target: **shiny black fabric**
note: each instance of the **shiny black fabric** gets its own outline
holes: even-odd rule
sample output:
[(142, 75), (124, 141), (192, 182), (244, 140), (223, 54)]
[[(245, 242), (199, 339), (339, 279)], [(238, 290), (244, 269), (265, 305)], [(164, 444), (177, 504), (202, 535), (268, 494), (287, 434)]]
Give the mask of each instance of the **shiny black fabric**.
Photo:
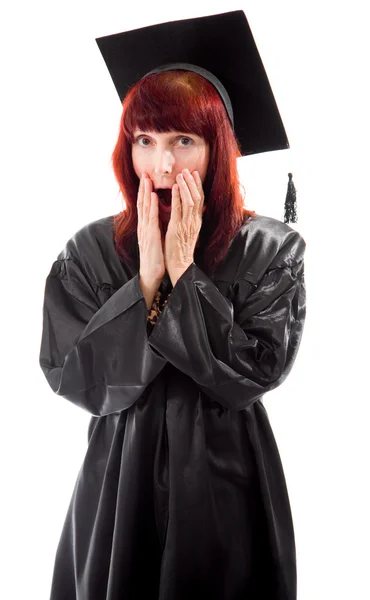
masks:
[(258, 215), (247, 222), (231, 242), (225, 261), (211, 279), (193, 262), (172, 289), (167, 273), (161, 284), (172, 292), (153, 330), (148, 333), (146, 303), (139, 284), (138, 271), (130, 269), (117, 258), (113, 242), (113, 216), (86, 225), (70, 239), (54, 263), (46, 280), (40, 365), (52, 390), (91, 414), (86, 455), (79, 472), (56, 554), (50, 600), (237, 600), (296, 600), (296, 561), (293, 525), (285, 479), (276, 443), (261, 397), (284, 381), (292, 368), (301, 340), (306, 311), (306, 295), (304, 277), (305, 242), (299, 233), (276, 219)]

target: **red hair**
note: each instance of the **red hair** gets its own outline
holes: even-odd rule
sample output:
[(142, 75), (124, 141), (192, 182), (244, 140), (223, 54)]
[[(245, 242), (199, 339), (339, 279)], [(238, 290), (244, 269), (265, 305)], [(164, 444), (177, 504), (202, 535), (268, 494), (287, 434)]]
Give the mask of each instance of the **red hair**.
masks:
[(135, 128), (143, 131), (168, 132), (173, 130), (200, 136), (209, 143), (210, 148), (208, 169), (203, 185), (207, 207), (203, 217), (196, 262), (207, 273), (213, 272), (221, 263), (225, 257), (229, 244), (239, 229), (255, 211), (250, 211), (244, 208), (237, 168), (237, 157), (241, 156), (240, 148), (233, 131), (223, 103), (218, 93), (211, 83), (196, 73), (190, 71), (174, 70), (149, 75), (132, 86), (124, 100), (118, 139), (112, 155), (113, 169), (127, 208), (114, 217), (114, 238), (117, 254), (125, 261), (133, 262), (138, 255), (137, 230), (137, 211), (136, 207), (139, 181), (133, 167), (131, 152)]

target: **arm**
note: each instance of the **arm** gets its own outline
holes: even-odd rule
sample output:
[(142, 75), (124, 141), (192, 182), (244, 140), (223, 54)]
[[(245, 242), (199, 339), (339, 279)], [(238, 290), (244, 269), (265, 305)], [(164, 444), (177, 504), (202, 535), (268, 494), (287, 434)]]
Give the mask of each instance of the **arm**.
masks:
[(160, 285), (160, 281), (158, 282), (148, 282), (139, 274), (139, 284), (146, 302), (147, 309), (148, 311), (151, 309), (155, 295)]
[(100, 416), (127, 409), (142, 395), (148, 385), (164, 367), (167, 361), (149, 346), (146, 328), (147, 317), (146, 302), (139, 283), (139, 273), (120, 288), (101, 306), (93, 283), (87, 279), (78, 264), (69, 257), (55, 261), (46, 280), (43, 310), (43, 327), (39, 361), (46, 378), (53, 391), (96, 416)]
[(285, 380), (293, 365), (302, 337), (306, 311), (306, 297), (303, 256), (305, 245), (303, 238), (298, 234), (291, 236), (269, 268), (256, 286), (248, 282), (248, 274), (233, 285), (233, 302), (223, 296), (209, 278), (193, 263), (179, 278), (149, 340), (149, 344), (175, 366), (194, 380), (206, 395), (228, 408), (239, 410), (247, 408), (265, 393), (277, 387)]

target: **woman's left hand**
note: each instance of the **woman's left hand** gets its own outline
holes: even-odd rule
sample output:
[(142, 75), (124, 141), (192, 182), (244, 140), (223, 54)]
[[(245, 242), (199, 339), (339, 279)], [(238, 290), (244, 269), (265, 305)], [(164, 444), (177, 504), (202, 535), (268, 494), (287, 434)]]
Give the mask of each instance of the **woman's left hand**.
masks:
[(204, 201), (204, 194), (201, 179), (197, 171), (193, 171), (192, 174), (185, 168), (176, 178), (177, 183), (173, 185), (172, 190), (171, 216), (168, 226), (165, 238), (164, 251), (165, 265), (171, 279), (176, 281), (187, 268), (192, 264), (194, 257), (194, 252), (196, 244), (202, 224), (203, 209)]

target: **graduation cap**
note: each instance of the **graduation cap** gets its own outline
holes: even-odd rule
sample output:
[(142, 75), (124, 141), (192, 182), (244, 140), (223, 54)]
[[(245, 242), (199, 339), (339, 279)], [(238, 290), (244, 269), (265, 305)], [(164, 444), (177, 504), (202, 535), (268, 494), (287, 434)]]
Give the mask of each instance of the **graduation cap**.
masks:
[[(223, 102), (243, 156), (253, 154), (290, 148), (289, 143), (267, 76), (244, 11), (238, 10), (225, 13), (158, 24), (98, 38), (96, 40), (122, 103), (130, 88), (141, 79), (153, 73), (176, 69), (193, 71), (205, 77), (217, 90)], [(296, 222), (296, 192), (290, 173), (285, 208), (284, 222)]]

